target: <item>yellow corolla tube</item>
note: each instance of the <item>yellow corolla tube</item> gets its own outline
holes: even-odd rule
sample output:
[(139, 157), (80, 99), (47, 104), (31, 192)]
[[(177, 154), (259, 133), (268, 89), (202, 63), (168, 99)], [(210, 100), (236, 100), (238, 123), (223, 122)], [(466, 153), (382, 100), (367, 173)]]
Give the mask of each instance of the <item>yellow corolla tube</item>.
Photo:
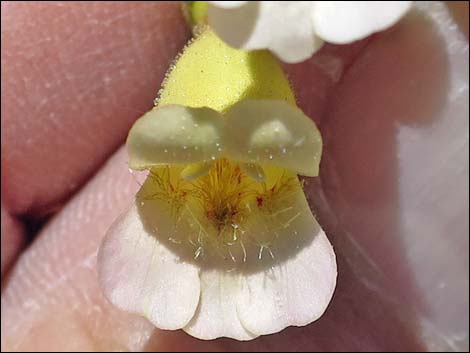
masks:
[[(130, 157), (130, 168), (143, 169), (164, 164), (181, 164), (206, 163), (222, 157), (251, 165), (269, 165), (278, 166), (302, 175), (317, 176), (322, 148), (321, 136), (313, 121), (296, 106), (292, 90), (276, 59), (266, 51), (246, 52), (230, 48), (218, 39), (215, 34), (207, 30), (188, 46), (166, 78), (157, 106), (138, 120), (130, 132), (127, 143)], [(190, 167), (199, 173), (201, 168)]]
[(170, 71), (163, 84), (163, 88), (157, 101), (157, 106), (176, 104), (191, 107), (207, 107), (217, 111), (223, 113), (237, 103), (245, 99), (266, 99), (281, 100), (295, 106), (295, 98), (289, 83), (276, 58), (267, 51), (257, 51), (251, 52), (238, 50), (228, 46), (215, 35), (210, 29), (206, 29), (187, 46)]

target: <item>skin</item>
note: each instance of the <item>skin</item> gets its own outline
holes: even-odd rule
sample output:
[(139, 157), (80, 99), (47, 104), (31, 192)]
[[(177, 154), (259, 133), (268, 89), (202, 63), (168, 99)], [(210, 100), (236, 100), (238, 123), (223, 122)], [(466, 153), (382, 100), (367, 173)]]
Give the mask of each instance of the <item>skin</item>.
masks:
[[(166, 69), (190, 36), (176, 3), (48, 3), (2, 2), (2, 92), (1, 121), (2, 175), (1, 240), (2, 304), (1, 316), (2, 350), (263, 350), (415, 350), (432, 349), (468, 350), (468, 195), (468, 112), (468, 8), (451, 7), (453, 15), (432, 17), (447, 12), (439, 3), (425, 9), (425, 15), (413, 13), (388, 32), (345, 46), (327, 45), (309, 61), (285, 66), (297, 94), (299, 106), (318, 123), (326, 144), (320, 177), (307, 180), (306, 193), (317, 216), (335, 248), (338, 259), (339, 277), (335, 296), (323, 318), (305, 328), (289, 328), (279, 334), (244, 343), (223, 339), (210, 342), (199, 341), (181, 332), (161, 332), (141, 318), (116, 310), (102, 295), (97, 283), (95, 257), (102, 238), (113, 220), (127, 208), (139, 186), (139, 176), (127, 172), (127, 156), (122, 144), (132, 123), (151, 106)], [(31, 224), (44, 224), (40, 231), (33, 231)], [(455, 50), (449, 53), (447, 44), (454, 43)]]

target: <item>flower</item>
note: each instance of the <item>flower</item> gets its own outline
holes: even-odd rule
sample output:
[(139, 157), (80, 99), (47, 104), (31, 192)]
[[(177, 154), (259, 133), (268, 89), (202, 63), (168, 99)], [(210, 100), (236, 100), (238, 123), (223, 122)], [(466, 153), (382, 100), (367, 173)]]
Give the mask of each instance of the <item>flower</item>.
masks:
[(106, 235), (99, 252), (99, 275), (104, 294), (116, 307), (145, 316), (156, 326), (163, 329), (183, 329), (190, 334), (201, 339), (224, 337), (246, 340), (279, 331), (290, 325), (302, 326), (320, 318), (332, 297), (336, 282), (336, 264), (334, 252), (326, 236), (310, 211), (296, 173), (313, 176), (318, 174), (322, 144), (321, 137), (314, 123), (297, 107), (290, 87), (275, 59), (267, 52), (249, 53), (229, 48), (207, 29), (183, 53), (167, 78), (156, 107), (139, 119), (131, 129), (127, 142), (131, 169), (149, 170), (149, 175), (127, 213), (113, 225)]
[(225, 42), (234, 47), (248, 50), (269, 49), (286, 62), (293, 63), (302, 61), (312, 56), (322, 45), (324, 41), (339, 44), (345, 44), (365, 37), (375, 32), (383, 30), (393, 25), (407, 12), (411, 5), (412, 1), (261, 1), (209, 1), (209, 6), (207, 11), (208, 23), (213, 29)]

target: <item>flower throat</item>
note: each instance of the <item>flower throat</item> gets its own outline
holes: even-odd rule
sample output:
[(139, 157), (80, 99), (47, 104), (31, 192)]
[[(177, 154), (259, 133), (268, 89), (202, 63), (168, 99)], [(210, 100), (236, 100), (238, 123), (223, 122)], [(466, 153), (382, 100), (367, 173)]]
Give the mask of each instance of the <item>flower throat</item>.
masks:
[[(295, 174), (273, 167), (266, 169), (266, 178), (262, 182), (251, 178), (238, 163), (223, 158), (215, 161), (205, 174), (193, 180), (187, 180), (181, 177), (181, 168), (176, 166), (168, 166), (152, 169), (149, 176), (147, 190), (142, 197), (143, 202), (156, 202), (174, 224), (168, 237), (179, 243), (187, 243), (194, 246), (194, 258), (216, 255), (234, 261), (241, 260), (246, 261), (247, 248), (256, 248), (260, 258), (264, 248), (268, 253), (281, 232), (287, 228), (301, 214), (292, 210), (293, 199), (302, 188)], [(183, 226), (190, 230), (183, 235), (175, 236)]]

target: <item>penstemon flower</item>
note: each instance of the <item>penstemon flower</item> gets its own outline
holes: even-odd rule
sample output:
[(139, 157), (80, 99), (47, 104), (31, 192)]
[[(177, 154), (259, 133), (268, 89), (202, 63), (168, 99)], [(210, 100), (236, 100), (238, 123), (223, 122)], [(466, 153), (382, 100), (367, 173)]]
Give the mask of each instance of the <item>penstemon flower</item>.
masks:
[(336, 282), (336, 262), (332, 247), (310, 210), (297, 175), (317, 176), (322, 146), (321, 136), (312, 120), (296, 107), (293, 93), (277, 61), (266, 51), (246, 52), (227, 47), (211, 30), (206, 29), (186, 49), (168, 75), (155, 108), (138, 120), (131, 129), (127, 142), (131, 168), (150, 172), (129, 210), (109, 231), (99, 251), (99, 274), (103, 290), (108, 299), (121, 309), (140, 314), (162, 329), (182, 329), (200, 339), (212, 339), (223, 336), (243, 340), (277, 332), (290, 325), (301, 326), (318, 319), (323, 313), (332, 297)]
[(209, 1), (207, 12), (209, 24), (223, 40), (234, 47), (248, 50), (263, 49), (269, 49), (285, 62), (293, 63), (302, 61), (310, 57), (323, 45), (323, 41), (339, 44), (345, 44), (365, 37), (375, 32), (383, 30), (395, 24), (409, 9), (412, 1)]

